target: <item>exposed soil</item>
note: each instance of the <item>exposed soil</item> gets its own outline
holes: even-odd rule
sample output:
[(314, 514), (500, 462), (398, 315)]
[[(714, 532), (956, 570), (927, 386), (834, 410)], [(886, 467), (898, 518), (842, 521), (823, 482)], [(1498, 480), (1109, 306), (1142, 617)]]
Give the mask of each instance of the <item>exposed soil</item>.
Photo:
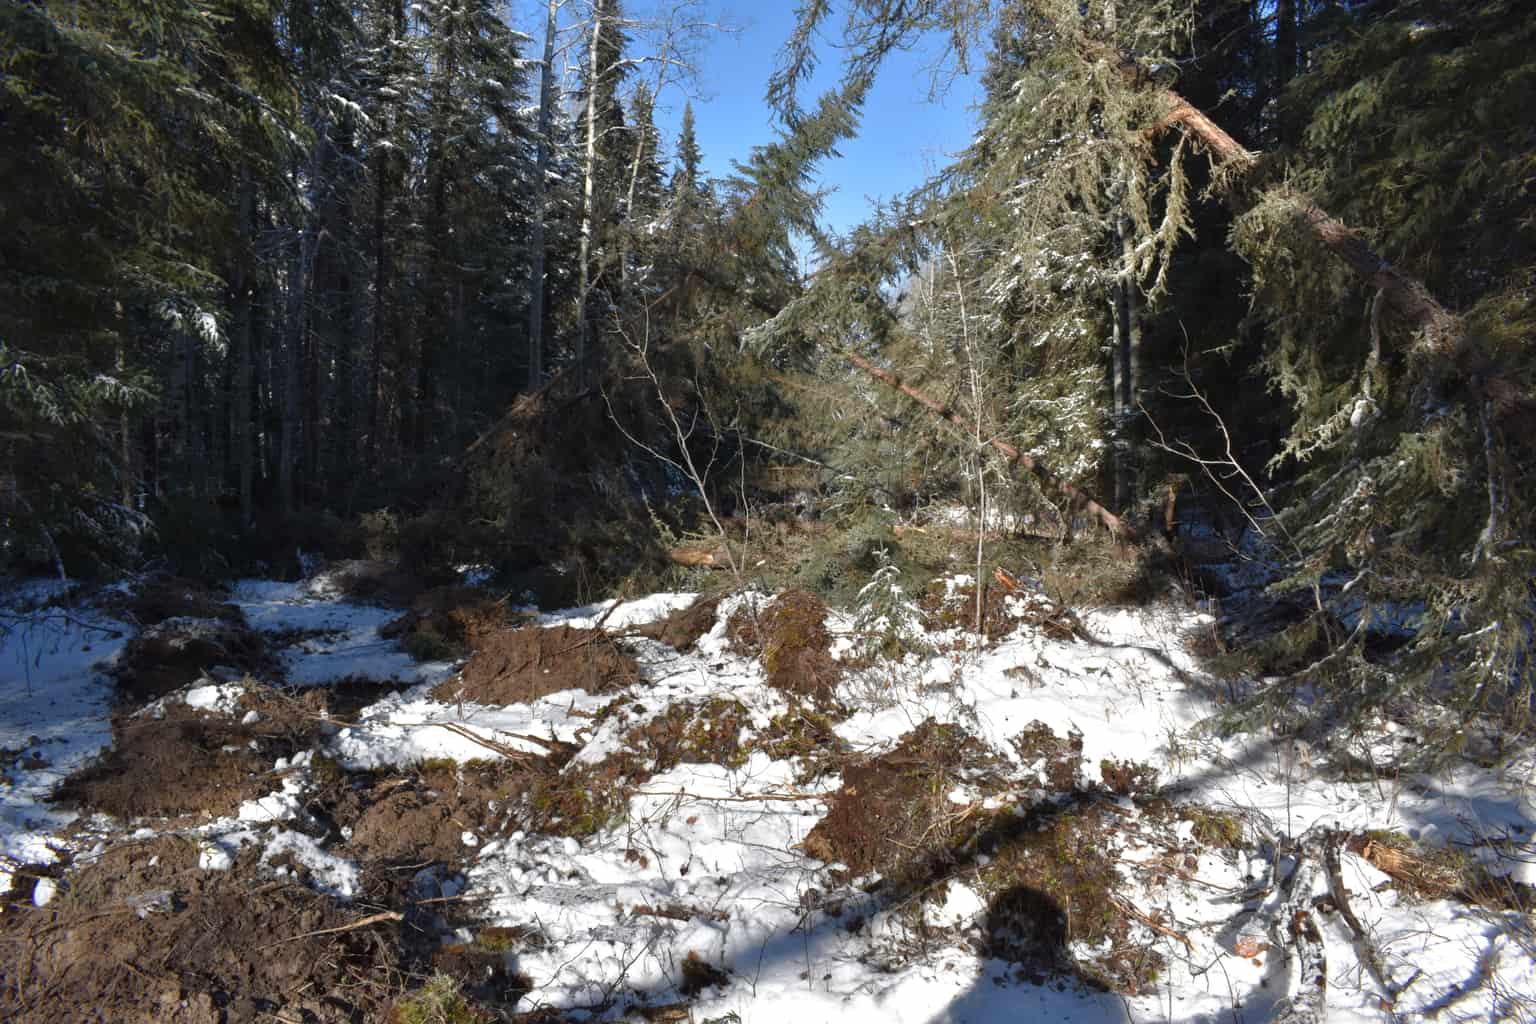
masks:
[[(177, 700), (168, 701), (155, 713), (120, 713), (113, 721), (114, 747), (91, 765), (67, 778), (56, 794), (57, 800), (128, 821), (145, 816), (171, 818), (192, 814), (218, 816), (233, 814), (241, 802), (277, 789), (280, 782), (271, 770), (275, 760), (310, 748), (315, 743), (318, 724), (306, 715), (302, 706), (265, 687), (255, 687), (243, 694), (237, 714), (193, 708)], [(256, 721), (244, 722), (245, 713), (256, 711)]]
[(436, 863), (457, 865), (473, 849), (464, 845), (462, 835), (470, 830), (483, 840), (510, 829), (515, 822), (521, 796), (528, 788), (528, 770), (500, 763), (473, 764), (462, 766), (432, 763), (412, 778), (388, 778), (361, 796), (369, 804), (351, 824), (353, 831), (343, 853), (362, 861), (390, 866)]
[(714, 627), (721, 598), (700, 596), (687, 607), (674, 612), (659, 621), (642, 625), (635, 630), (642, 635), (667, 645), (680, 652), (690, 650), (699, 639)]
[(283, 675), (280, 664), (270, 656), (261, 635), (242, 626), (214, 619), (173, 618), (164, 620), (128, 642), (115, 670), (119, 699), (132, 706), (147, 703), (194, 682), (210, 670), (219, 667), (269, 681), (279, 681)]
[(829, 653), (831, 637), (826, 625), (829, 608), (819, 597), (805, 590), (790, 590), (781, 594), (754, 615), (744, 606), (733, 613), (726, 630), (733, 647), (741, 653), (756, 653), (764, 667), (769, 685), (786, 693), (826, 704), (835, 702), (834, 690), (845, 669)]
[(407, 613), (387, 624), (379, 631), (385, 638), (397, 638), (407, 652), (419, 660), (443, 660), (462, 656), (483, 637), (511, 624), (514, 617), (507, 609), (505, 603), (494, 599), (483, 590), (456, 585), (432, 588), (418, 596)]
[(1079, 733), (1073, 732), (1063, 739), (1042, 722), (1034, 721), (1010, 741), (1026, 767), (1037, 771), (1042, 775), (1050, 789), (1060, 792), (1071, 792), (1083, 787), (1083, 736)]
[(74, 874), (71, 885), (45, 908), (16, 908), (0, 916), (0, 937), (14, 953), (0, 960), (0, 1017), (14, 1022), (159, 1021), (210, 1024), (282, 1019), (332, 1024), (380, 1019), (390, 996), (399, 990), (399, 924), (386, 920), (343, 931), (366, 916), (363, 910), (345, 908), (303, 886), (262, 877), (253, 855), (244, 858), (230, 871), (199, 871), (193, 842), (165, 836), (148, 843), (124, 842)]
[(564, 625), (545, 628), (536, 626), (499, 630), (483, 636), (459, 678), (447, 680), (432, 691), (435, 699), (446, 701), (466, 700), (486, 705), (500, 705), (532, 701), (563, 690), (579, 689), (594, 694), (613, 692), (640, 681), (639, 664), (600, 629), (580, 629)]
[(803, 850), (819, 859), (846, 865), (851, 878), (878, 872), (885, 882), (900, 885), (920, 884), (945, 868), (971, 830), (963, 816), (965, 809), (951, 802), (948, 796), (958, 782), (976, 779), (1000, 766), (984, 745), (956, 725), (941, 725), (929, 719), (907, 734), (891, 752), (844, 769), (844, 786), (833, 799), (826, 817), (813, 828), (803, 843)]
[(743, 730), (751, 724), (746, 707), (736, 701), (716, 697), (702, 704), (673, 704), (667, 711), (625, 733), (623, 749), (648, 759), (651, 771), (665, 772), (683, 763), (711, 763), (734, 768), (744, 764), (748, 753), (742, 739)]

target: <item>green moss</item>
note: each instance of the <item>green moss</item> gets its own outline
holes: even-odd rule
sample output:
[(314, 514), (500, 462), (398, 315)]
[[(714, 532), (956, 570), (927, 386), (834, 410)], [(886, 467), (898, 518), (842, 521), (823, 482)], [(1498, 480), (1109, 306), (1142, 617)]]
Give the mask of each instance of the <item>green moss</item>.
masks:
[(1080, 943), (1094, 951), (1074, 959), (1075, 972), (1089, 983), (1132, 995), (1148, 988), (1164, 966), (1161, 956), (1131, 936), (1131, 924), (1114, 897), (1122, 885), (1112, 845), (1105, 839), (1118, 822), (1092, 806), (1077, 805), (1040, 812), (1025, 819), (995, 821), (989, 828), (990, 860), (979, 874), (983, 887), (993, 896), (988, 928), (992, 955), (1045, 965), (1066, 955), (1068, 945)]
[(1193, 838), (1204, 846), (1211, 848), (1235, 850), (1244, 847), (1244, 828), (1242, 819), (1234, 813), (1214, 810), (1197, 805), (1186, 805), (1178, 810), (1179, 818), (1193, 823)]
[(389, 1017), (391, 1024), (481, 1024), (486, 1018), (465, 999), (456, 980), (446, 974), (437, 974), (420, 989), (396, 1002)]

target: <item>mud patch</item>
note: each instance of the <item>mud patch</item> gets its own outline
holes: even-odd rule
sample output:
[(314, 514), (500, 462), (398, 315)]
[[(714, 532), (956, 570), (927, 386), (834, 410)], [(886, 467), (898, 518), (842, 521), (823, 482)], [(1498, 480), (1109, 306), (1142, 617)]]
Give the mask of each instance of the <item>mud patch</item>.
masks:
[(272, 768), (277, 758), (289, 758), (317, 742), (318, 724), (305, 714), (301, 705), (263, 686), (243, 693), (235, 715), (191, 707), (175, 698), (154, 709), (160, 713), (118, 714), (113, 721), (114, 746), (97, 761), (66, 779), (54, 798), (89, 811), (101, 812), (125, 821), (143, 817), (175, 818), (184, 815), (232, 815), (243, 801), (263, 795), (278, 787)]
[(0, 915), (0, 936), (13, 953), (0, 961), (0, 1018), (31, 1024), (93, 1020), (151, 1020), (196, 1024), (283, 1019), (334, 1024), (381, 1017), (392, 995), (399, 990), (398, 924), (386, 918), (358, 927), (365, 912), (342, 908), (305, 887), (261, 877), (254, 855), (245, 856), (228, 872), (197, 871), (195, 847), (189, 841), (168, 837), (148, 843), (124, 843), (73, 874), (63, 891), (46, 907)]
[(714, 628), (721, 598), (700, 596), (686, 608), (675, 611), (659, 621), (639, 626), (636, 630), (639, 634), (667, 645), (680, 652), (684, 652), (692, 648), (700, 638)]
[(814, 827), (802, 844), (806, 853), (824, 861), (843, 863), (852, 878), (878, 872), (885, 883), (903, 887), (918, 885), (938, 876), (954, 859), (975, 827), (970, 806), (952, 802), (950, 794), (958, 784), (996, 784), (1001, 762), (980, 742), (959, 727), (927, 720), (905, 736), (893, 751), (845, 769), (843, 787), (833, 799), (827, 816)]
[(778, 596), (755, 614), (744, 605), (733, 613), (727, 627), (727, 634), (738, 653), (757, 654), (766, 672), (768, 685), (789, 694), (829, 704), (834, 702), (834, 690), (843, 673), (843, 667), (830, 656), (831, 637), (826, 625), (829, 608), (819, 597), (805, 590), (789, 590)]
[(599, 629), (580, 629), (563, 625), (546, 628), (535, 626), (502, 630), (483, 636), (459, 678), (447, 680), (432, 691), (434, 699), (449, 702), (466, 700), (485, 705), (502, 705), (529, 702), (559, 691), (578, 689), (594, 694), (613, 692), (640, 681), (639, 663), (619, 648), (612, 638)]
[(237, 678), (243, 674), (267, 680), (282, 680), (281, 665), (269, 655), (264, 639), (257, 633), (244, 627), (217, 620), (173, 618), (152, 626), (127, 643), (114, 673), (120, 700), (131, 705), (148, 703), (196, 681), (212, 670), (223, 668), (226, 674)]

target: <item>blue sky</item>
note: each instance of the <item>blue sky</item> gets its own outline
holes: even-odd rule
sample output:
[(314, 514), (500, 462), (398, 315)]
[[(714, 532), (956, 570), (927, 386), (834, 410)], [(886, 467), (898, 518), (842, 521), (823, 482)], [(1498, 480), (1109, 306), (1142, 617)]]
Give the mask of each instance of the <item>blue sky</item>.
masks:
[[(942, 95), (930, 99), (930, 66), (940, 51), (937, 39), (927, 47), (894, 55), (883, 68), (866, 105), (859, 137), (840, 146), (842, 157), (822, 166), (822, 184), (838, 189), (827, 201), (823, 219), (835, 230), (846, 230), (867, 218), (871, 198), (886, 198), (912, 189), (949, 162), (972, 138), (976, 118), (969, 108), (978, 94), (975, 75), (955, 79)], [(764, 98), (768, 77), (775, 68), (778, 52), (794, 26), (794, 4), (783, 0), (755, 3), (727, 0), (719, 5), (724, 16), (743, 27), (733, 35), (717, 36), (703, 57), (699, 86), (704, 98), (693, 100), (699, 141), (711, 174), (722, 176), (730, 172), (732, 160), (745, 161), (753, 147), (773, 140), (775, 131)], [(824, 39), (817, 76), (804, 95), (807, 106), (838, 79), (841, 53)], [(658, 122), (670, 143), (684, 98), (676, 93), (666, 99), (672, 109)]]
[[(859, 137), (841, 146), (842, 156), (821, 167), (821, 185), (837, 189), (824, 205), (823, 220), (833, 231), (844, 231), (867, 219), (871, 198), (887, 198), (910, 190), (948, 163), (971, 139), (976, 118), (970, 108), (978, 93), (975, 74), (955, 79), (941, 95), (930, 100), (930, 65), (940, 53), (940, 42), (934, 39), (925, 47), (890, 57), (867, 101)], [(673, 86), (660, 98), (657, 119), (669, 160), (684, 102), (692, 96), (698, 137), (709, 175), (723, 178), (732, 172), (732, 161), (746, 161), (753, 147), (773, 141), (776, 132), (763, 97), (777, 57), (794, 24), (796, 0), (706, 0), (708, 18), (737, 27), (739, 32), (711, 34), (699, 59), (699, 79), (685, 90)], [(818, 74), (803, 94), (807, 106), (839, 77), (841, 55), (829, 39), (821, 41)], [(528, 46), (528, 56), (536, 58), (542, 45), (543, 0), (515, 0), (515, 27), (536, 38)], [(642, 19), (669, 0), (625, 0), (625, 15)], [(567, 24), (582, 14), (584, 6), (579, 0), (563, 15)], [(644, 55), (647, 44), (637, 39), (632, 55)], [(840, 27), (840, 15), (834, 12), (833, 31)], [(573, 64), (576, 55), (567, 53), (565, 62)]]

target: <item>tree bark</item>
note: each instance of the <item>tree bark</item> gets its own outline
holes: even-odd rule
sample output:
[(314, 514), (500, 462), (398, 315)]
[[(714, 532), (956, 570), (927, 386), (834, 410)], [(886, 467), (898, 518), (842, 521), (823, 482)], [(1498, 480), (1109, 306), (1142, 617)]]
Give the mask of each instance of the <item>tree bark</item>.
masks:
[[(1091, 514), (1115, 537), (1130, 538), (1131, 534), (1122, 520), (1078, 487), (1059, 477), (1036, 459), (1009, 443), (997, 438), (990, 438), (987, 443), (1011, 461), (1021, 466), (1048, 487), (1057, 491), (1073, 504)], [(881, 368), (856, 353), (845, 351), (844, 355), (852, 364), (888, 386), (909, 397), (969, 437), (972, 426), (956, 412), (905, 382), (897, 375)]]
[(535, 184), (534, 222), (532, 226), (532, 264), (530, 270), (530, 300), (528, 318), (529, 355), (527, 390), (534, 391), (541, 385), (543, 374), (543, 336), (547, 254), (546, 225), (548, 214), (548, 189), (547, 178), (552, 146), (554, 87), (554, 66), (559, 0), (548, 0), (538, 114)]
[(233, 400), (231, 404), (231, 449), (236, 463), (241, 528), (248, 528), (253, 522), (253, 453), (251, 444), (253, 424), (252, 395), (254, 362), (253, 357), (252, 235), (254, 211), (254, 187), (248, 165), (241, 164), (238, 217), (239, 247), (232, 285), (236, 373), (232, 380)]
[(588, 62), (588, 77), (585, 113), (585, 144), (582, 213), (579, 238), (578, 273), (577, 346), (575, 357), (578, 384), (584, 379), (584, 368), (590, 336), (589, 309), (589, 294), (591, 287), (591, 268), (589, 263), (594, 229), (595, 209), (595, 180), (597, 169), (597, 113), (600, 47), (604, 17), (602, 7), (594, 7)]

